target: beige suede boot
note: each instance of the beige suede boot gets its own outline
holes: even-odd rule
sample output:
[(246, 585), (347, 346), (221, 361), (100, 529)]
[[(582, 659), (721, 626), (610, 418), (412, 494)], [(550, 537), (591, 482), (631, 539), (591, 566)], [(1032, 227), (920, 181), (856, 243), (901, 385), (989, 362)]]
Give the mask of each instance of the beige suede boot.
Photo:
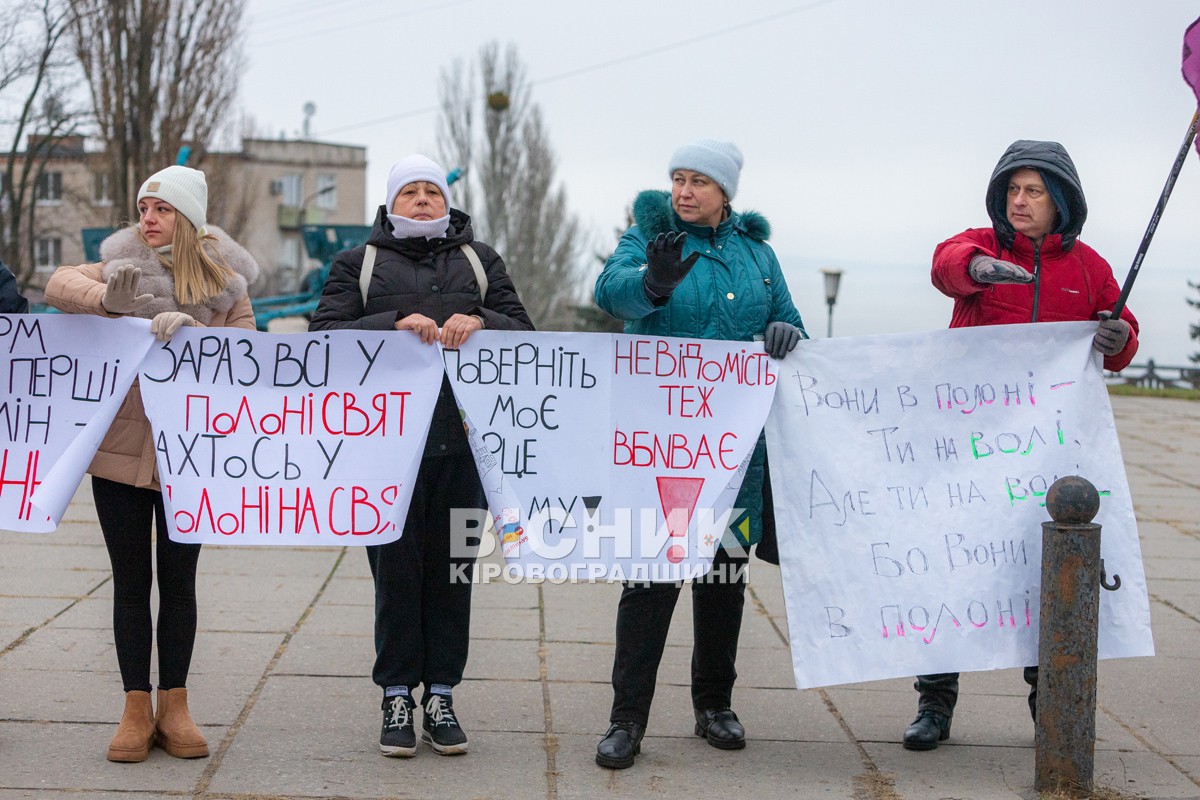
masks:
[(187, 688), (164, 690), (160, 688), (158, 692), (158, 706), (155, 718), (155, 733), (156, 743), (170, 755), (179, 758), (190, 758), (207, 757), (209, 753), (208, 745), (203, 735), (192, 719), (187, 704)]
[(140, 762), (146, 760), (154, 741), (155, 725), (150, 693), (146, 691), (128, 691), (126, 695), (125, 707), (118, 727), (109, 745), (107, 756), (108, 760), (116, 762)]

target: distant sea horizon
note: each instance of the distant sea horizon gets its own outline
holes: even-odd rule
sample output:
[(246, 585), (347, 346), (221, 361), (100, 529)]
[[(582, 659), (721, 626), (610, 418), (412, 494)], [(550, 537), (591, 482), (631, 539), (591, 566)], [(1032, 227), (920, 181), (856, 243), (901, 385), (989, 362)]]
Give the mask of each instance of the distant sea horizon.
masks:
[[(825, 337), (828, 329), (828, 314), (821, 267), (841, 269), (843, 273), (832, 315), (832, 334), (838, 337), (935, 330), (948, 327), (953, 301), (942, 294), (931, 284), (928, 264), (885, 264), (791, 256), (778, 253), (791, 294), (811, 337)], [(1158, 366), (1194, 366), (1187, 356), (1200, 351), (1200, 343), (1189, 338), (1189, 325), (1200, 324), (1200, 310), (1187, 305), (1186, 298), (1200, 300), (1200, 293), (1188, 287), (1187, 280), (1200, 281), (1200, 277), (1184, 270), (1142, 266), (1128, 303), (1140, 323), (1140, 345), (1133, 364), (1144, 364), (1152, 358)], [(1125, 273), (1117, 272), (1118, 283), (1124, 281)]]

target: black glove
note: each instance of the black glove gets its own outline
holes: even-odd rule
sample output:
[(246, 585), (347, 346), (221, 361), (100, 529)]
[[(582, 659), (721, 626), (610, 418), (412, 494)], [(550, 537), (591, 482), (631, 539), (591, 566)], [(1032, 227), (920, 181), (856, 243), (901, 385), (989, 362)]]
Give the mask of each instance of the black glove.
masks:
[(970, 260), (968, 270), (971, 278), (980, 283), (997, 284), (1026, 284), (1033, 282), (1033, 276), (1026, 270), (1018, 265), (984, 255), (977, 255)]
[(803, 338), (800, 329), (790, 323), (779, 321), (768, 323), (765, 331), (764, 340), (764, 347), (767, 353), (773, 358), (780, 359), (793, 350), (798, 342)]
[(1123, 350), (1130, 334), (1130, 325), (1122, 319), (1112, 317), (1112, 312), (1107, 310), (1098, 312), (1100, 320), (1098, 329), (1093, 340), (1093, 348), (1107, 356), (1114, 356)]
[(672, 232), (660, 234), (646, 244), (647, 269), (644, 278), (645, 288), (656, 298), (668, 298), (679, 284), (685, 278), (699, 258), (699, 252), (694, 253), (686, 259), (681, 261), (682, 252), (688, 236), (687, 232)]

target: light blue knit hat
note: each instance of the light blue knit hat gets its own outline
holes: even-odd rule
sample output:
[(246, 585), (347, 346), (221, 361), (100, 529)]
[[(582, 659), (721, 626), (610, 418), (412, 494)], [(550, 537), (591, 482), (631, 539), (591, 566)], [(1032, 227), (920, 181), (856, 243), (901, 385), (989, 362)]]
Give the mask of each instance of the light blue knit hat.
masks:
[(684, 169), (699, 172), (710, 177), (717, 182), (729, 200), (733, 200), (737, 190), (740, 172), (743, 164), (743, 157), (738, 147), (731, 142), (706, 138), (702, 138), (684, 145), (675, 152), (669, 163), (668, 176), (672, 176), (677, 169)]

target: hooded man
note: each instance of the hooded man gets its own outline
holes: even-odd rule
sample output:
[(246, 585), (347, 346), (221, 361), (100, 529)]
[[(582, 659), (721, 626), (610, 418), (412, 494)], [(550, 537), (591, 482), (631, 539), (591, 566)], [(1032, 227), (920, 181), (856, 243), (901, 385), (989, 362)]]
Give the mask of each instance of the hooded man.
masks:
[(1078, 174), (1066, 150), (1059, 143), (1023, 140), (1012, 143), (998, 163), (987, 188), (986, 205), (993, 227), (967, 230), (938, 245), (933, 256), (932, 284), (955, 301), (950, 327), (1050, 321), (1101, 320), (1093, 346), (1104, 355), (1104, 368), (1117, 372), (1129, 364), (1138, 348), (1138, 322), (1126, 308), (1118, 320), (1109, 317), (1121, 291), (1107, 262), (1078, 238), (1088, 211)]
[[(1108, 263), (1078, 237), (1087, 216), (1087, 206), (1076, 169), (1066, 150), (1057, 142), (1019, 140), (1010, 145), (998, 163), (989, 182), (985, 202), (993, 227), (967, 230), (939, 244), (934, 253), (931, 278), (935, 287), (955, 301), (950, 327), (1038, 322), (1100, 320), (1092, 346), (1103, 355), (1104, 368), (1118, 372), (1130, 363), (1138, 347), (1138, 322), (1127, 307), (1117, 319), (1110, 314), (1121, 292)], [(918, 676), (915, 687), (920, 694), (917, 719), (904, 732), (903, 747), (912, 750), (931, 750), (947, 739), (958, 694), (959, 673)], [(1037, 666), (1025, 668), (1024, 678), (1031, 688), (1028, 699), (1031, 714), (1036, 719)]]

